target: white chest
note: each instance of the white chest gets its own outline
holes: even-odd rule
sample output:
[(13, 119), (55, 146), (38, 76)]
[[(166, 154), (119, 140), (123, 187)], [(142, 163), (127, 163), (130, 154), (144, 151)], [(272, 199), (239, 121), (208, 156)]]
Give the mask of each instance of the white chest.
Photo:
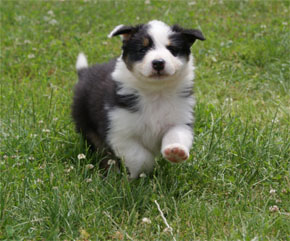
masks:
[(125, 141), (129, 138), (133, 138), (142, 143), (142, 145), (153, 152), (159, 152), (161, 141), (163, 136), (167, 131), (171, 127), (182, 124), (191, 123), (192, 121), (192, 110), (194, 102), (192, 98), (183, 98), (176, 96), (150, 96), (141, 98), (140, 101), (139, 111), (133, 113), (121, 108), (117, 108), (110, 113), (111, 128), (110, 131), (110, 142), (116, 142)]

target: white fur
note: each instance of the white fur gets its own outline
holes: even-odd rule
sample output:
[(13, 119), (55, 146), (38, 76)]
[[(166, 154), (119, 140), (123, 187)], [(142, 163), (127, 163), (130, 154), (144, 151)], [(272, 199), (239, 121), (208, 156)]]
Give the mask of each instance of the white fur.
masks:
[(188, 126), (181, 125), (177, 125), (169, 129), (163, 137), (162, 141), (161, 152), (164, 157), (166, 156), (164, 152), (166, 150), (165, 149), (177, 147), (181, 149), (183, 149), (187, 156), (189, 156), (189, 151), (191, 147), (193, 139), (192, 129)]
[[(189, 152), (192, 145), (193, 137), (193, 130), (185, 124), (194, 122), (192, 112), (195, 102), (193, 97), (184, 98), (180, 94), (185, 88), (192, 88), (193, 84), (194, 74), (193, 58), (191, 55), (188, 62), (184, 59), (174, 57), (166, 47), (169, 43), (170, 27), (162, 22), (156, 20), (149, 22), (148, 32), (153, 39), (155, 48), (149, 51), (141, 62), (134, 65), (131, 73), (120, 56), (111, 77), (116, 81), (120, 83), (123, 87), (118, 94), (129, 94), (137, 90), (139, 95), (139, 110), (134, 113), (122, 108), (115, 108), (109, 111), (109, 117), (111, 125), (107, 140), (111, 147), (118, 156), (124, 159), (125, 165), (129, 169), (131, 178), (136, 178), (141, 172), (151, 172), (154, 166), (155, 158), (160, 152), (165, 156), (164, 151), (167, 148), (177, 147), (182, 150), (189, 156)], [(153, 76), (152, 61), (159, 58), (165, 59), (165, 68), (162, 76)], [(108, 35), (111, 36), (123, 25), (119, 25)]]
[(170, 42), (169, 37), (172, 32), (170, 27), (164, 23), (160, 21), (155, 20), (148, 23), (149, 27), (148, 32), (153, 39), (154, 44), (154, 48), (149, 51), (141, 62), (135, 65), (133, 71), (137, 78), (143, 79), (143, 81), (155, 81), (155, 77), (156, 71), (152, 67), (152, 61), (154, 60), (161, 59), (165, 60), (165, 67), (162, 73), (169, 76), (173, 76), (182, 70), (183, 65), (184, 67), (184, 60), (173, 56), (170, 52), (166, 47)]
[(192, 110), (195, 103), (193, 97), (185, 98), (179, 96), (178, 93), (185, 87), (193, 85), (193, 60), (191, 56), (189, 63), (184, 66), (184, 71), (178, 75), (179, 79), (165, 79), (155, 83), (140, 81), (127, 69), (125, 63), (119, 57), (115, 70), (112, 74), (113, 79), (124, 84), (127, 95), (133, 89), (138, 89), (140, 96), (140, 111), (133, 113), (129, 112), (125, 109), (117, 108), (110, 112), (109, 117), (112, 123), (108, 137), (108, 141), (117, 155), (124, 158), (125, 164), (129, 170), (132, 178), (136, 178), (141, 172), (151, 172), (155, 162), (154, 157), (171, 145), (175, 145), (184, 150), (188, 156), (193, 138), (193, 134), (192, 129), (183, 124), (193, 122)]
[(76, 69), (78, 70), (82, 70), (80, 69), (86, 68), (88, 67), (88, 63), (86, 57), (83, 53), (80, 53), (78, 56), (76, 64)]

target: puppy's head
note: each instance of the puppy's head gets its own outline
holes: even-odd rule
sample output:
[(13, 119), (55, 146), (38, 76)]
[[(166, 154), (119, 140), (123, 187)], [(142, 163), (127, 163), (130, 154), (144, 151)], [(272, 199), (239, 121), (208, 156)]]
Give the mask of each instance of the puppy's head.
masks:
[(122, 45), (123, 52), (122, 57), (128, 69), (139, 79), (146, 81), (155, 81), (157, 80), (171, 78), (178, 75), (183, 70), (190, 60), (190, 48), (196, 39), (205, 40), (205, 39), (201, 31), (193, 29), (183, 29), (177, 25), (171, 26), (171, 27), (160, 21), (155, 20), (145, 24), (134, 26), (129, 26), (119, 25), (110, 33), (109, 37), (121, 35), (123, 42), (123, 47)]

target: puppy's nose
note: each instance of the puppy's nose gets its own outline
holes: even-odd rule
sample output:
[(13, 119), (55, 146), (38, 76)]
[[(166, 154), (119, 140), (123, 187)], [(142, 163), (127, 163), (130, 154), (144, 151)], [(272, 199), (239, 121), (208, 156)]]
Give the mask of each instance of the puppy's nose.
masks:
[(159, 71), (163, 70), (165, 66), (165, 61), (162, 59), (157, 59), (152, 61), (152, 66), (154, 70)]

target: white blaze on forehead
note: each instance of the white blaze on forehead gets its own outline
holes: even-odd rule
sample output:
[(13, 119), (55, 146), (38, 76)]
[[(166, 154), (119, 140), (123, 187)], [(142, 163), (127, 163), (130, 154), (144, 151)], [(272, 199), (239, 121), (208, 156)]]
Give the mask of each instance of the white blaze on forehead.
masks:
[(149, 27), (148, 32), (149, 34), (152, 38), (157, 48), (158, 47), (163, 46), (167, 46), (169, 43), (169, 36), (172, 32), (171, 28), (166, 24), (162, 22), (157, 20), (153, 20), (148, 23)]

